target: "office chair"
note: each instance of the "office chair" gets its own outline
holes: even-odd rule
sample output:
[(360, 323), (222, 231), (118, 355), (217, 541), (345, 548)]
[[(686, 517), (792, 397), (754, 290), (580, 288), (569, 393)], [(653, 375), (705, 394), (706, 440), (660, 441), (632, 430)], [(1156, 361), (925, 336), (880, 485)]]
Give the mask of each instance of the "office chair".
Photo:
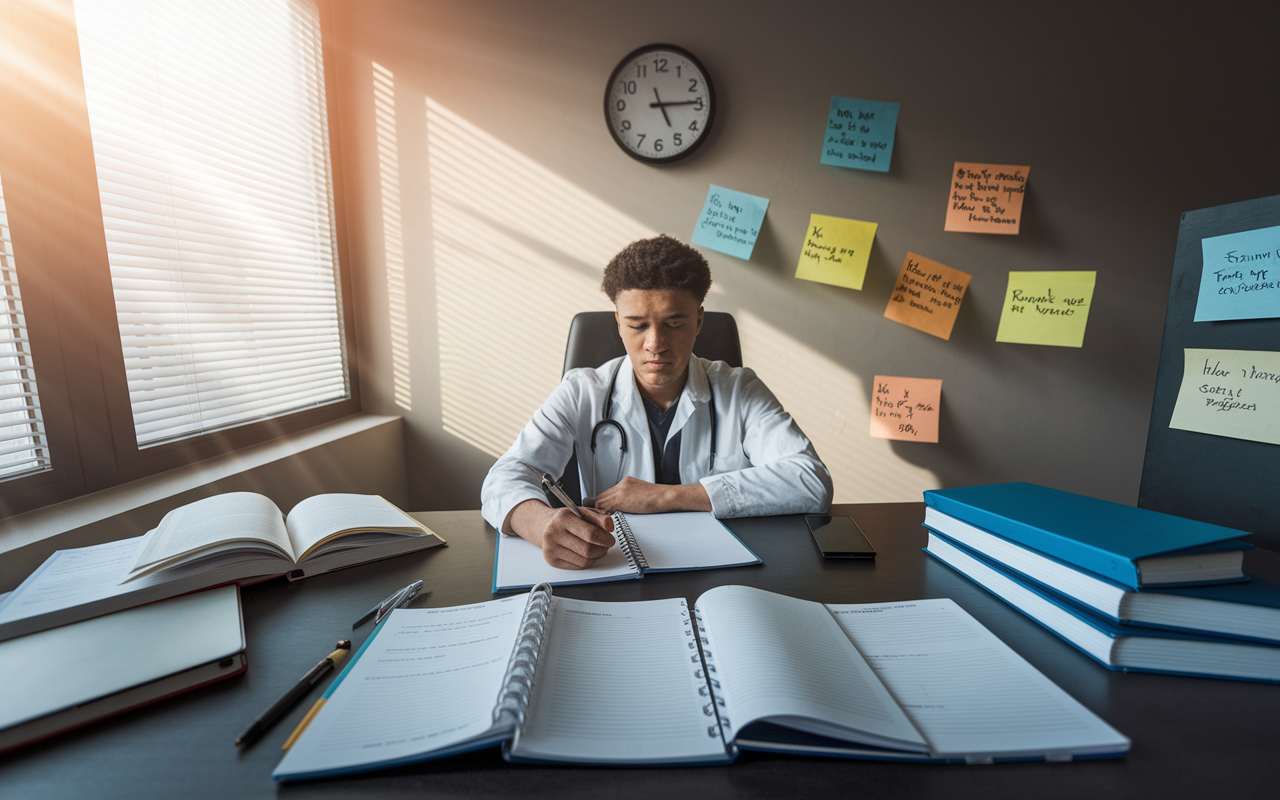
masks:
[[(582, 367), (597, 367), (609, 360), (627, 354), (617, 329), (613, 311), (579, 312), (572, 320), (568, 336), (562, 375), (571, 369)], [(743, 367), (740, 341), (736, 322), (730, 313), (705, 311), (703, 325), (696, 341), (693, 354), (712, 360), (722, 360), (734, 367)], [(578, 475), (578, 465), (575, 451), (566, 466), (560, 482), (566, 493), (578, 504), (582, 501)], [(554, 507), (562, 505), (548, 494), (548, 502)]]

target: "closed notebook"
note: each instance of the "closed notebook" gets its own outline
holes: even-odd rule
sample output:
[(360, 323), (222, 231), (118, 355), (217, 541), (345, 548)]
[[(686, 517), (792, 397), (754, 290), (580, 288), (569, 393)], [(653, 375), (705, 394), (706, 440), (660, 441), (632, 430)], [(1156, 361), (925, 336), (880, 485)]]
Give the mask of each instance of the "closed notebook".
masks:
[(11, 639), (0, 643), (0, 752), (17, 747), (241, 673), (246, 669), (244, 632), (237, 586), (224, 586)]
[(319, 710), (273, 773), (278, 780), (299, 780), (409, 764), (500, 744), (509, 761), (593, 765), (694, 765), (731, 763), (740, 749), (884, 760), (987, 763), (1000, 760), (1063, 760), (1123, 756), (1130, 741), (1047, 679), (951, 600), (937, 599), (854, 605), (826, 605), (743, 586), (721, 586), (703, 593), (692, 608), (684, 598), (629, 602), (595, 602), (555, 596), (543, 585), (529, 594), (452, 608), (397, 610), (390, 615), (326, 692)]
[(1156, 588), (1137, 591), (955, 519), (932, 508), (926, 508), (925, 526), (1051, 590), (1061, 593), (1117, 622), (1211, 634), (1280, 644), (1280, 586), (1256, 578), (1243, 582), (1174, 588)]
[(614, 513), (616, 546), (589, 568), (582, 570), (560, 569), (547, 564), (540, 548), (520, 537), (499, 535), (495, 552), (493, 593), (528, 589), (538, 584), (569, 585), (642, 578), (647, 573), (722, 568), (763, 563), (735, 534), (709, 512), (694, 511), (653, 514), (632, 514)]
[(1242, 540), (1248, 532), (1119, 504), (1027, 483), (1005, 483), (924, 492), (925, 504), (950, 516), (1132, 588), (1162, 585), (1191, 585), (1244, 580), (1242, 551), (1252, 546)]
[(1111, 670), (1161, 673), (1264, 682), (1280, 682), (1280, 646), (1119, 624), (1029, 581), (1019, 580), (1019, 575), (931, 531), (926, 552), (961, 573)]

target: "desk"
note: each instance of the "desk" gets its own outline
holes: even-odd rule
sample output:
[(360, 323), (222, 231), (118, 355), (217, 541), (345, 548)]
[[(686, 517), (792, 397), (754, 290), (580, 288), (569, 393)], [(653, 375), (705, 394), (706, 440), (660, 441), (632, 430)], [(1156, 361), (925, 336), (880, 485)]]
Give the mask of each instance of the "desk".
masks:
[[(357, 567), (291, 584), (279, 579), (243, 589), (250, 666), (246, 674), (0, 758), (0, 797), (234, 798), (383, 796), (568, 798), (589, 797), (681, 798), (827, 796), (984, 797), (1234, 797), (1274, 796), (1280, 738), (1280, 686), (1166, 676), (1112, 673), (924, 553), (923, 503), (840, 505), (833, 512), (853, 515), (880, 552), (874, 563), (822, 562), (801, 517), (731, 520), (729, 524), (765, 563), (737, 569), (647, 575), (643, 580), (558, 588), (560, 595), (600, 600), (635, 600), (682, 596), (692, 600), (714, 585), (741, 583), (812, 600), (848, 603), (951, 597), (1081, 702), (1134, 740), (1126, 759), (1062, 764), (918, 765), (745, 754), (733, 766), (672, 769), (619, 769), (530, 767), (505, 764), (495, 749), (387, 772), (279, 787), (268, 776), (279, 758), (279, 747), (314, 698), (307, 700), (248, 753), (237, 753), (231, 742), (244, 726), (279, 696), (340, 639), (350, 636), (358, 648), (371, 626), (351, 634), (350, 623), (388, 593), (421, 576), (433, 593), (422, 605), (449, 606), (488, 600), (495, 534), (475, 511), (433, 512), (415, 515), (449, 541), (448, 547)], [(1245, 564), (1254, 574), (1280, 582), (1280, 552), (1253, 550)]]

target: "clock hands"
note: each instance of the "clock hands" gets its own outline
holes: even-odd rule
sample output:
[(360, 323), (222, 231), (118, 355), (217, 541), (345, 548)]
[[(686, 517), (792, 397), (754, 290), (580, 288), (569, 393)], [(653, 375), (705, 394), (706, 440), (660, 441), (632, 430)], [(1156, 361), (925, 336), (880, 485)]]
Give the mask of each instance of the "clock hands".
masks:
[(688, 101), (681, 101), (659, 102), (649, 104), (650, 108), (680, 105), (695, 105), (699, 103), (699, 100), (692, 100)]
[(654, 87), (654, 91), (657, 102), (653, 104), (650, 104), (650, 107), (658, 107), (662, 112), (665, 120), (669, 127), (672, 127), (670, 119), (666, 111), (666, 107), (667, 103), (662, 103), (659, 96), (657, 87)]

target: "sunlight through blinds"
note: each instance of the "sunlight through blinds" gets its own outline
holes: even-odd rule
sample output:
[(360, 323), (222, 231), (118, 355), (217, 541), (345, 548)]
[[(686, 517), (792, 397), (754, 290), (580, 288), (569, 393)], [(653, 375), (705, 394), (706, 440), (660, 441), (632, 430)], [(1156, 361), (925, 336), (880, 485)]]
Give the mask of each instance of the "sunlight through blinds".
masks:
[(343, 346), (319, 16), (310, 0), (75, 0), (75, 12), (111, 274), (138, 446), (150, 445), (345, 399), (349, 394)]
[(2, 185), (0, 185), (0, 280), (4, 288), (3, 309), (0, 313), (0, 480), (51, 468), (28, 340)]

